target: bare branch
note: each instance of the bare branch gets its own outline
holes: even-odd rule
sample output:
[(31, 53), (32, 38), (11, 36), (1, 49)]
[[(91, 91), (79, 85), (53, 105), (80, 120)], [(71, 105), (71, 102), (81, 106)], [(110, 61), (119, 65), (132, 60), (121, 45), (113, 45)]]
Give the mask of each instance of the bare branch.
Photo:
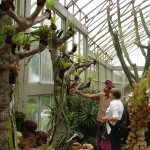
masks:
[[(83, 68), (87, 68), (91, 65), (95, 63), (94, 60), (89, 62), (85, 62), (81, 64), (79, 64), (79, 63), (75, 65), (75, 70), (82, 68), (83, 69)], [(85, 70), (83, 70), (83, 71), (84, 71)]]
[(37, 24), (45, 20), (50, 18), (50, 14), (46, 13), (47, 14), (43, 14), (43, 15), (36, 18), (32, 24), (33, 25)]
[(8, 15), (13, 19), (20, 25), (22, 25), (23, 21), (23, 19), (22, 19), (15, 13), (13, 13), (15, 12), (10, 9), (9, 9), (6, 11), (7, 15)]
[(46, 46), (40, 43), (38, 47), (31, 51), (22, 52), (21, 54), (18, 54), (20, 60), (26, 57), (28, 57), (37, 53), (39, 53), (45, 50)]
[(74, 33), (74, 32), (69, 30), (67, 31), (65, 36), (57, 40), (57, 43), (59, 46), (63, 44), (64, 42), (65, 44), (65, 40), (66, 41), (75, 34)]
[(31, 15), (29, 18), (27, 18), (29, 21), (34, 22), (35, 19), (37, 18), (43, 7), (41, 6), (37, 6), (35, 10)]

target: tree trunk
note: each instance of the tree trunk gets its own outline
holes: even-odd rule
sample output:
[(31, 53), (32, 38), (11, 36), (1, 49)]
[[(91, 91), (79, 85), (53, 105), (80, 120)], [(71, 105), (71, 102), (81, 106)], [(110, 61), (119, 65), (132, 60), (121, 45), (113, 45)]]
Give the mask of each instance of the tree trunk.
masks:
[(59, 60), (59, 53), (57, 47), (56, 49), (54, 48), (51, 52), (51, 58), (53, 67), (54, 77), (54, 91), (55, 109), (55, 119), (53, 127), (52, 139), (51, 139), (50, 143), (54, 149), (59, 150), (63, 149), (63, 150), (67, 149), (67, 145), (66, 141), (67, 136), (67, 132), (69, 129), (68, 124), (65, 117), (64, 110), (64, 109), (66, 102), (65, 103), (66, 97), (66, 85), (65, 85), (63, 80), (64, 72), (61, 70), (60, 69), (58, 64)]
[[(9, 150), (10, 150), (9, 136), (12, 131), (9, 126), (9, 123), (11, 119), (10, 114), (10, 104), (11, 94), (12, 88), (11, 90), (11, 85), (9, 82), (10, 67), (13, 63), (12, 58), (11, 49), (10, 45), (4, 43), (4, 45), (0, 45), (0, 149)], [(0, 29), (6, 25), (11, 25), (12, 23), (12, 19), (7, 15), (1, 11), (2, 15), (0, 15)]]
[(11, 91), (11, 87), (9, 83), (9, 70), (6, 70), (0, 69), (0, 148), (7, 150), (10, 150), (9, 145), (9, 133), (11, 129), (9, 128), (8, 127), (8, 122), (10, 118), (10, 99)]

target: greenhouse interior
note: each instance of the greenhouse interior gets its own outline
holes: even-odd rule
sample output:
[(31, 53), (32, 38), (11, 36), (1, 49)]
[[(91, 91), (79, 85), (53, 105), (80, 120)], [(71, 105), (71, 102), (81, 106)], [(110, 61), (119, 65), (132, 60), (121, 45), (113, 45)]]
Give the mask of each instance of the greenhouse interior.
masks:
[(150, 0), (46, 0), (0, 0), (0, 150), (85, 150), (150, 150)]

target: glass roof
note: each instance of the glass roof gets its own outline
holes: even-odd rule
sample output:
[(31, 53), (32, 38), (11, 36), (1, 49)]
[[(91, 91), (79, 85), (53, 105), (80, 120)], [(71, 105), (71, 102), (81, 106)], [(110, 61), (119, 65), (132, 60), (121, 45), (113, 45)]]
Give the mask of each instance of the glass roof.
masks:
[[(97, 51), (101, 54), (100, 57), (105, 58), (105, 60), (113, 65), (118, 65), (120, 64), (118, 59), (113, 45), (112, 38), (108, 30), (107, 13), (107, 6), (110, 6), (110, 14), (112, 17), (113, 30), (118, 32), (118, 26), (117, 5), (117, 0), (85, 0), (83, 3), (83, 0), (59, 0), (59, 2), (67, 8), (69, 12), (73, 14), (88, 30), (89, 36), (88, 40), (89, 50), (92, 51), (96, 52)], [(120, 7), (121, 21), (122, 30), (126, 47), (132, 62), (137, 64), (139, 66), (143, 66), (145, 62), (145, 60), (142, 54), (140, 49), (134, 44), (135, 42), (135, 34), (134, 17), (132, 14), (133, 6), (132, 1), (134, 0), (119, 0)], [(150, 0), (135, 0), (134, 7), (138, 13), (137, 12), (137, 17), (139, 28), (139, 32), (141, 40), (142, 45), (147, 45), (149, 39), (145, 31), (144, 31), (139, 13), (139, 8), (142, 9), (143, 15), (145, 19), (147, 25), (150, 30), (150, 10), (149, 12), (150, 4)]]

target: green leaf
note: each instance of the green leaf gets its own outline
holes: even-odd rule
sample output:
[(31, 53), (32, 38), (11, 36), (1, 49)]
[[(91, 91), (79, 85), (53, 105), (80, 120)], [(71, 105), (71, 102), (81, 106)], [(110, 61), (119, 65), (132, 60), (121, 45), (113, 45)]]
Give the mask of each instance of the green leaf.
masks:
[(76, 54), (76, 59), (78, 63), (81, 63), (82, 62), (84, 57), (82, 56), (84, 55), (79, 54), (77, 56)]
[(45, 7), (46, 5), (46, 8), (51, 10), (54, 6), (56, 2), (56, 0), (46, 0)]
[(51, 19), (50, 18), (51, 24), (55, 24), (56, 20), (56, 14), (54, 13), (52, 18)]

